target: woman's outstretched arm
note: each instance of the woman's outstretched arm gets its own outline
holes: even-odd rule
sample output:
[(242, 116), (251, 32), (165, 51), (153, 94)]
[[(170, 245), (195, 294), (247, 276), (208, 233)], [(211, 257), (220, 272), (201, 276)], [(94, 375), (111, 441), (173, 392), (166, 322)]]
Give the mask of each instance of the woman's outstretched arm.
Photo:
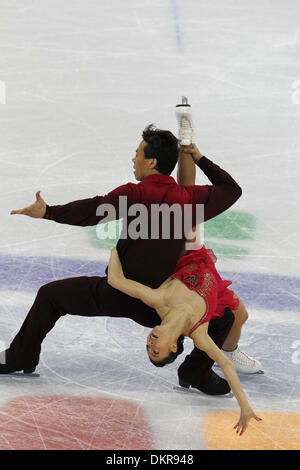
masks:
[(223, 352), (218, 347), (209, 336), (207, 333), (198, 329), (191, 336), (196, 347), (204, 352), (220, 366), (239, 404), (241, 411), (240, 418), (234, 427), (239, 435), (242, 435), (245, 431), (251, 418), (253, 418), (258, 421), (262, 420), (254, 412), (249, 404), (233, 364)]

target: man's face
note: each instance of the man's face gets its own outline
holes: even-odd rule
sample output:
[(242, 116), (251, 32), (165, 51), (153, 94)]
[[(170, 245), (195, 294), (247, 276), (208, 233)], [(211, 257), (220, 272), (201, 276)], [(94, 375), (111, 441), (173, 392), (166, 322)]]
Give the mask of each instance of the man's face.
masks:
[(148, 175), (149, 167), (149, 159), (145, 159), (144, 150), (144, 149), (147, 144), (145, 141), (141, 141), (136, 151), (136, 155), (135, 156), (132, 160), (134, 165), (134, 173), (136, 180), (141, 181)]

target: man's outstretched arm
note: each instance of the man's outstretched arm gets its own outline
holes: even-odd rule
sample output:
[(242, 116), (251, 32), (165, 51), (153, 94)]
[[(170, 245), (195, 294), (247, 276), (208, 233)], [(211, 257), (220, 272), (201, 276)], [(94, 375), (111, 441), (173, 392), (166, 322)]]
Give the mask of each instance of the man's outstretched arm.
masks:
[(35, 218), (45, 218), (59, 223), (80, 226), (93, 226), (105, 218), (105, 222), (119, 219), (121, 216), (119, 212), (119, 196), (126, 196), (126, 204), (130, 205), (135, 199), (135, 184), (129, 183), (115, 189), (106, 195), (71, 202), (64, 205), (49, 206), (40, 195), (40, 190), (36, 194), (36, 201), (32, 204), (22, 209), (11, 211), (11, 214), (20, 214)]

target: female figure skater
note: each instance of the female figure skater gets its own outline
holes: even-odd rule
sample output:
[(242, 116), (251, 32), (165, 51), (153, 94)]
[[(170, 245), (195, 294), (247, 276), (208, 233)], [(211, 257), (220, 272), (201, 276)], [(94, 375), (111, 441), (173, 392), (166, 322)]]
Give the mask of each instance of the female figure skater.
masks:
[[(232, 362), (216, 345), (208, 335), (208, 328), (209, 320), (223, 315), (224, 309), (228, 307), (237, 314), (239, 308), (244, 308), (240, 300), (228, 287), (231, 282), (222, 280), (215, 268), (215, 258), (212, 250), (208, 250), (202, 245), (195, 245), (193, 249), (184, 253), (177, 263), (175, 273), (156, 289), (145, 286), (135, 281), (125, 278), (116, 248), (112, 249), (108, 269), (108, 283), (113, 287), (131, 296), (139, 299), (156, 310), (162, 321), (160, 325), (155, 327), (147, 337), (147, 352), (152, 363), (158, 366), (162, 366), (171, 362), (184, 350), (182, 344), (184, 336), (189, 336), (197, 348), (204, 351), (207, 355), (221, 367), (228, 382), (239, 403), (241, 410), (240, 419), (234, 427), (239, 435), (243, 434), (246, 429), (251, 418), (262, 420), (255, 415), (246, 398)], [(184, 184), (181, 180), (192, 178), (192, 169), (181, 162), (179, 157), (178, 179), (180, 184)], [(193, 158), (193, 153), (199, 152), (195, 146), (190, 146), (182, 149)], [(234, 341), (239, 338), (241, 326), (239, 324), (230, 341)], [(181, 381), (180, 385), (184, 387), (190, 386)]]
[[(184, 336), (188, 336), (193, 340), (195, 347), (203, 351), (220, 366), (239, 404), (241, 411), (240, 418), (234, 427), (240, 436), (244, 433), (251, 418), (260, 421), (249, 404), (238, 377), (234, 365), (230, 360), (216, 345), (208, 334), (208, 322), (214, 316), (222, 316), (216, 309), (219, 297), (225, 299), (228, 294), (226, 290), (226, 281), (222, 281), (215, 268), (209, 252), (204, 246), (197, 250), (191, 250), (178, 261), (176, 268), (176, 272), (156, 289), (151, 288), (141, 283), (125, 278), (116, 247), (112, 249), (108, 267), (108, 284), (130, 296), (139, 299), (150, 307), (154, 308), (161, 319), (161, 324), (154, 327), (147, 338), (147, 351), (151, 362), (157, 365), (164, 365), (173, 361), (183, 349), (182, 342)], [(183, 382), (179, 385), (186, 386)]]

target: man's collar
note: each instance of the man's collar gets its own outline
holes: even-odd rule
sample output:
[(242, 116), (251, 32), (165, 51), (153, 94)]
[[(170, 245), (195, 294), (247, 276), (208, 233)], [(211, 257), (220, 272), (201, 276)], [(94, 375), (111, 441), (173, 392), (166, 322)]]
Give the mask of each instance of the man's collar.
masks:
[(152, 174), (148, 176), (141, 182), (144, 183), (155, 184), (159, 183), (164, 184), (177, 184), (174, 178), (168, 175), (160, 174)]

